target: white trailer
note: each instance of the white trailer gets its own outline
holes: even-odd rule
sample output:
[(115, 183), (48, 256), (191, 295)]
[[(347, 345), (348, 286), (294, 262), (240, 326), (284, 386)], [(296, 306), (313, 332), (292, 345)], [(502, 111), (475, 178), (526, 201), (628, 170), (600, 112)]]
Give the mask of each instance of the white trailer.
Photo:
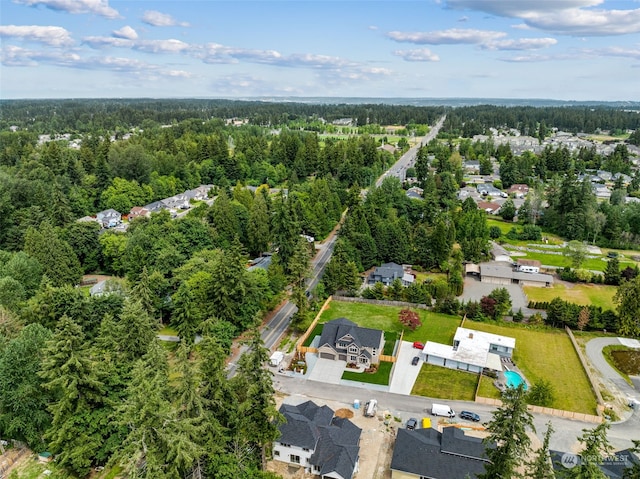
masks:
[(279, 351), (275, 351), (270, 357), (269, 361), (270, 365), (275, 367), (279, 365), (281, 363), (285, 356), (283, 352)]
[(448, 405), (440, 404), (433, 403), (432, 405), (431, 414), (435, 416), (441, 416), (453, 418), (456, 414), (454, 410)]
[(375, 399), (370, 399), (365, 405), (364, 416), (367, 417), (374, 417), (376, 413), (377, 409), (377, 400)]

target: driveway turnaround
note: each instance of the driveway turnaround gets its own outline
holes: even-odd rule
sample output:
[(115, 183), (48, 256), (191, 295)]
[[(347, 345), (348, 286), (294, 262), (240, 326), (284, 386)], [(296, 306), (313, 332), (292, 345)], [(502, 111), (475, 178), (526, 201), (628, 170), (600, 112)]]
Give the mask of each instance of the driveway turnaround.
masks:
[[(425, 356), (421, 350), (413, 348), (413, 343), (409, 342), (403, 341), (399, 349), (397, 360), (394, 366), (390, 387), (390, 392), (398, 394), (410, 395), (423, 363)], [(420, 357), (419, 365), (411, 365), (412, 359), (416, 356)]]
[(640, 391), (635, 389), (625, 381), (615, 369), (611, 367), (605, 359), (602, 353), (602, 349), (606, 346), (613, 345), (623, 345), (634, 348), (640, 348), (640, 341), (624, 338), (600, 337), (602, 338), (595, 338), (589, 341), (586, 346), (586, 352), (590, 361), (600, 372), (605, 381), (612, 383), (626, 398), (634, 398), (640, 401)]

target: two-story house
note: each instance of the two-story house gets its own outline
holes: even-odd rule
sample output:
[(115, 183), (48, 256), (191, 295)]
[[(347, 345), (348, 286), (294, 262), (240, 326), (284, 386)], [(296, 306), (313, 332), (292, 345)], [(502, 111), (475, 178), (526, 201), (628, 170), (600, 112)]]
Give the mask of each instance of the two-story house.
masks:
[(368, 276), (368, 284), (374, 284), (379, 281), (388, 287), (395, 279), (401, 279), (403, 286), (408, 286), (414, 282), (415, 278), (412, 274), (405, 272), (403, 267), (396, 263), (391, 262), (389, 263), (385, 263), (378, 267)]
[(362, 430), (346, 419), (334, 416), (334, 411), (327, 406), (319, 406), (310, 400), (298, 405), (283, 404), (278, 411), (285, 417), (285, 422), (279, 425), (280, 437), (273, 443), (273, 456), (275, 460), (302, 467), (309, 473), (320, 476), (324, 479), (351, 479), (358, 469), (359, 453), (359, 442)]
[(339, 318), (324, 324), (318, 347), (318, 354), (320, 358), (345, 361), (368, 367), (373, 364), (378, 364), (384, 347), (384, 331), (360, 327), (355, 323), (345, 318)]

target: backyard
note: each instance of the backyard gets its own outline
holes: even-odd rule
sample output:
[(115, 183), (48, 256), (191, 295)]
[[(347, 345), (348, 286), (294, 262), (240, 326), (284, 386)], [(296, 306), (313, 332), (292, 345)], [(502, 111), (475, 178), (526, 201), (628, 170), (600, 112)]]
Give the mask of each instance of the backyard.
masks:
[(513, 337), (517, 340), (513, 360), (522, 371), (531, 384), (543, 379), (551, 384), (555, 392), (555, 399), (550, 407), (571, 411), (592, 414), (596, 413), (596, 399), (583, 368), (567, 334), (562, 330), (526, 328), (520, 325), (466, 321), (464, 327), (501, 335)]
[[(419, 314), (422, 324), (414, 332), (404, 328), (398, 319), (399, 312), (406, 308), (400, 307), (351, 302), (333, 301), (320, 317), (319, 324), (343, 317), (348, 319), (363, 327), (382, 330), (386, 332), (395, 332), (399, 333), (405, 329), (403, 340), (411, 342), (416, 341), (424, 342), (429, 341), (451, 344), (456, 330), (461, 321), (461, 317), (436, 313), (422, 309), (413, 310)], [(310, 337), (316, 334), (315, 330)]]

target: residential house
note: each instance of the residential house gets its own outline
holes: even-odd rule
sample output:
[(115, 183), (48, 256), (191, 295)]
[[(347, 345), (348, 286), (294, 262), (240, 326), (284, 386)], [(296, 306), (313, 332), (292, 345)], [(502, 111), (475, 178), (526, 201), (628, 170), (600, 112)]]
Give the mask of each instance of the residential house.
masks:
[(423, 200), (423, 194), (424, 190), (421, 188), (414, 186), (413, 186), (406, 191), (406, 196), (410, 198), (410, 199), (414, 199)]
[(367, 367), (380, 362), (379, 357), (382, 353), (384, 348), (384, 331), (361, 327), (346, 318), (338, 318), (324, 324), (321, 336), (318, 345), (319, 358), (344, 361)]
[(279, 425), (280, 436), (273, 444), (273, 456), (275, 460), (302, 467), (309, 473), (319, 476), (323, 479), (351, 479), (358, 470), (359, 456), (359, 443), (362, 430), (347, 419), (334, 416), (333, 410), (327, 406), (319, 406), (310, 400), (298, 405), (283, 404), (278, 411), (285, 417), (285, 422)]
[(518, 259), (516, 263), (516, 269), (518, 272), (531, 273), (539, 273), (541, 266), (541, 262), (537, 260), (523, 259)]
[(610, 199), (611, 195), (611, 190), (605, 185), (597, 183), (593, 183), (592, 186), (593, 193), (595, 194), (596, 198), (605, 200)]
[(485, 466), (489, 461), (485, 453), (486, 448), (481, 438), (466, 436), (463, 430), (455, 427), (445, 427), (442, 432), (432, 428), (414, 429), (398, 429), (391, 462), (391, 479), (461, 479), (474, 478), (485, 472)]
[(171, 210), (186, 209), (190, 208), (189, 198), (184, 194), (178, 194), (171, 197), (160, 200), (165, 204), (167, 208)]
[(488, 214), (494, 215), (498, 214), (501, 208), (501, 205), (497, 203), (481, 201), (478, 201), (477, 204), (478, 208), (485, 211)]
[(96, 217), (98, 222), (105, 228), (112, 228), (116, 226), (122, 222), (121, 214), (113, 209), (108, 209), (97, 213)]
[(433, 342), (427, 341), (424, 347), (425, 360), (428, 364), (478, 373), (486, 368), (498, 371), (502, 371), (501, 357), (511, 357), (515, 346), (515, 338), (504, 336), (458, 327), (455, 334), (452, 346)]
[(397, 148), (387, 143), (388, 144), (384, 144), (377, 148), (378, 150), (385, 151), (393, 155), (397, 150)]
[(80, 222), (84, 222), (88, 223), (93, 222), (98, 222), (98, 220), (94, 217), (89, 216), (86, 216), (82, 217), (75, 221)]
[(463, 167), (464, 173), (469, 174), (478, 175), (480, 170), (480, 164), (478, 160), (464, 160), (463, 163)]
[(132, 207), (128, 215), (129, 222), (130, 221), (139, 217), (148, 217), (150, 216), (150, 212), (148, 210), (143, 207), (137, 206), (133, 206), (135, 207)]
[(156, 201), (151, 203), (144, 206), (144, 210), (145, 208), (150, 213), (154, 213), (159, 212), (165, 209), (168, 209), (164, 202), (162, 201)]
[(411, 284), (415, 281), (415, 277), (411, 274), (405, 271), (403, 267), (396, 263), (391, 262), (389, 263), (385, 263), (378, 267), (369, 275), (368, 282), (370, 284), (374, 284), (379, 281), (388, 287), (395, 279), (401, 279), (403, 286), (407, 286)]
[(529, 186), (525, 184), (513, 184), (507, 191), (508, 195), (512, 195), (516, 198), (525, 198), (529, 191)]

